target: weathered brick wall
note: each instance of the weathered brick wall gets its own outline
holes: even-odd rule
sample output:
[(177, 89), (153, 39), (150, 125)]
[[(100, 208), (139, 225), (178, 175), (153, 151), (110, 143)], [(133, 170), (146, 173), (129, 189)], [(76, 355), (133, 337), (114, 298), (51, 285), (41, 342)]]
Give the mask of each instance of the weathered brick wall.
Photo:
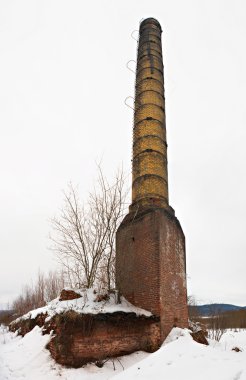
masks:
[(135, 305), (151, 311), (154, 315), (160, 315), (159, 293), (160, 285), (159, 245), (159, 238), (158, 223), (153, 212), (149, 212), (139, 216), (133, 220), (134, 216), (133, 212), (131, 217), (126, 223), (122, 224), (117, 232), (116, 239), (116, 285), (119, 290), (129, 301)]
[(161, 340), (163, 341), (170, 331), (173, 326), (187, 327), (188, 319), (186, 288), (185, 253), (185, 242), (183, 233), (179, 223), (176, 217), (164, 209), (154, 208), (145, 211), (135, 217), (133, 212), (124, 220), (117, 233), (116, 246), (116, 274), (117, 286), (120, 292), (131, 302), (135, 305), (146, 309), (150, 311), (161, 318)]
[(55, 336), (50, 342), (48, 346), (52, 356), (58, 363), (69, 366), (75, 367), (79, 367), (91, 361), (99, 361), (108, 358), (128, 354), (138, 350), (143, 350), (149, 352), (155, 351), (158, 347), (160, 339), (160, 332), (159, 323), (152, 318), (137, 317), (131, 314), (117, 313), (111, 315), (91, 316), (87, 320), (85, 326), (83, 321), (74, 323), (71, 321), (61, 325), (55, 329)]
[(28, 333), (36, 326), (43, 327), (45, 323), (45, 320), (47, 316), (46, 312), (45, 314), (41, 313), (42, 314), (38, 314), (36, 318), (32, 319), (31, 318), (27, 319), (20, 320), (16, 322), (14, 320), (9, 326), (9, 330), (13, 332), (18, 331), (18, 335), (24, 336)]
[(187, 289), (186, 284), (186, 271), (185, 248), (185, 237), (177, 218), (169, 214), (162, 210), (157, 210), (160, 235), (159, 239), (160, 261), (160, 299), (162, 340), (166, 337), (174, 325), (182, 328), (188, 327)]

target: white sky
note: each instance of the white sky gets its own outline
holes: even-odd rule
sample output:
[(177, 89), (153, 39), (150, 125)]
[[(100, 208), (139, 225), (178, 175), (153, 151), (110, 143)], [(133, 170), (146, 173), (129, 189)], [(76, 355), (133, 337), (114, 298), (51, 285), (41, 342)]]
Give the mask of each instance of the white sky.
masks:
[(132, 112), (124, 104), (125, 96), (134, 95), (134, 75), (124, 67), (127, 61), (136, 57), (136, 43), (130, 36), (132, 31), (138, 28), (140, 19), (152, 16), (158, 19), (163, 29), (163, 49), (165, 72), (170, 204), (174, 208), (186, 235), (188, 290), (202, 302), (214, 301), (246, 305), (245, 293), (246, 285), (246, 235), (245, 231), (246, 157), (245, 141), (246, 137), (246, 57), (245, 48), (246, 26), (246, 4), (244, 0), (185, 0), (114, 0), (94, 1), (72, 0), (0, 0), (0, 171), (1, 175), (0, 198), (0, 305), (13, 299), (20, 292), (22, 285), (34, 278), (39, 268), (44, 271), (57, 266), (49, 249), (50, 219), (62, 205), (62, 191), (70, 180), (78, 184), (83, 197), (90, 188), (96, 175), (95, 161), (103, 157), (105, 172), (109, 177), (120, 164), (130, 173), (131, 167)]

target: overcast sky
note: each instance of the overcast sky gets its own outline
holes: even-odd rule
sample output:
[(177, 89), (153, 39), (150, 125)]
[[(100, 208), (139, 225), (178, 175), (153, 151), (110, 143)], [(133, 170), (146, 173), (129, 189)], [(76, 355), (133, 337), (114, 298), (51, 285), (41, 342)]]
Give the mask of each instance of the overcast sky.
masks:
[(223, 302), (246, 305), (246, 177), (246, 92), (246, 2), (242, 0), (150, 0), (91, 0), (0, 0), (0, 171), (1, 175), (0, 200), (0, 305), (12, 300), (20, 292), (22, 285), (35, 278), (38, 270), (47, 271), (57, 265), (49, 249), (50, 218), (59, 211), (63, 198), (62, 191), (70, 181), (79, 185), (82, 198), (86, 197), (96, 175), (95, 161), (103, 158), (105, 173), (109, 178), (122, 162), (126, 172), (131, 173), (132, 111), (124, 105), (124, 98), (134, 95), (134, 75), (126, 67), (126, 61), (136, 58), (136, 43), (131, 37), (132, 30), (138, 29), (141, 18), (154, 17), (162, 24), (167, 124), (170, 204), (175, 210), (186, 236), (188, 291), (202, 302)]

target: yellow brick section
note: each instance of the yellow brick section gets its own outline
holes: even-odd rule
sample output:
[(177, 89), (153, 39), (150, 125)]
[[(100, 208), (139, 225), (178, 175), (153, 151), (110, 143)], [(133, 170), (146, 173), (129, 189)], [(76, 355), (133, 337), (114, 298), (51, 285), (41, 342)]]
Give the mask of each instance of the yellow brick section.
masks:
[(143, 176), (147, 174), (152, 174), (157, 175), (161, 177), (163, 177), (163, 172), (164, 174), (164, 179), (167, 175), (166, 170), (166, 163), (162, 155), (156, 152), (145, 152), (140, 156), (136, 157), (136, 165), (134, 165), (133, 174), (133, 183), (139, 177)]
[(163, 96), (158, 92), (151, 90), (146, 90), (142, 92), (136, 97), (135, 104), (135, 109), (137, 109), (137, 107), (146, 104), (154, 104), (160, 107), (163, 107)]
[(163, 68), (161, 38), (161, 30), (160, 26), (156, 20), (151, 19), (146, 23), (141, 24), (140, 29), (135, 92), (135, 105), (134, 120), (133, 143), (133, 168), (132, 173), (133, 177), (132, 192), (132, 210), (141, 207), (168, 207), (167, 153), (165, 121), (165, 108), (164, 89)]
[(166, 136), (165, 129), (159, 121), (155, 120), (143, 120), (143, 121), (137, 124), (134, 128), (133, 135), (134, 133), (134, 142), (141, 137), (143, 137), (147, 135), (150, 135), (157, 136), (163, 139), (163, 141), (166, 141)]
[[(148, 49), (149, 53), (156, 57), (158, 59), (162, 61), (162, 56), (160, 51), (154, 48), (156, 47), (154, 45), (153, 47)], [(139, 59), (141, 59), (145, 57), (146, 56), (146, 52), (145, 50), (146, 46), (144, 44), (141, 48), (141, 50), (139, 52)]]
[[(158, 136), (148, 135), (150, 136), (144, 136), (135, 141), (133, 149), (134, 158), (147, 150), (151, 149), (151, 150), (159, 152), (161, 155), (166, 156), (166, 146), (163, 140)], [(148, 150), (147, 153), (149, 153)]]
[[(163, 70), (163, 65), (162, 60), (161, 58), (157, 58), (155, 55), (151, 55), (151, 59), (150, 61), (149, 55), (144, 55), (141, 59), (140, 61), (139, 59), (138, 70), (140, 70), (145, 68), (149, 68), (150, 66), (153, 68), (160, 69), (158, 70)], [(147, 48), (146, 50), (148, 51)]]
[[(153, 176), (152, 177), (140, 178), (139, 181), (135, 181), (135, 184), (140, 186), (134, 186), (133, 189), (133, 197), (134, 199), (138, 199), (140, 200), (145, 198), (145, 204), (147, 204), (149, 200), (148, 198), (155, 197), (162, 198), (166, 199), (168, 194), (164, 191), (163, 193), (163, 187), (165, 190), (165, 184), (162, 178)], [(141, 186), (142, 183), (145, 186)], [(161, 194), (162, 196), (159, 195)]]
[(147, 79), (142, 81), (141, 81), (136, 88), (136, 97), (144, 91), (153, 90), (154, 87), (156, 92), (160, 94), (163, 94), (164, 90), (163, 85), (162, 83), (154, 79)]
[[(163, 124), (165, 123), (165, 119), (164, 108), (163, 108), (163, 109), (156, 105), (151, 103), (147, 103), (149, 104), (138, 105), (138, 107), (135, 111), (135, 125), (139, 122), (145, 119), (150, 118), (155, 119), (159, 121)], [(164, 107), (164, 104), (163, 103), (163, 107)]]
[(154, 79), (159, 80), (162, 84), (163, 82), (163, 73), (158, 69), (152, 69), (149, 67), (150, 68), (141, 69), (137, 75), (136, 84), (140, 83), (141, 80), (144, 80), (149, 77), (152, 79)]

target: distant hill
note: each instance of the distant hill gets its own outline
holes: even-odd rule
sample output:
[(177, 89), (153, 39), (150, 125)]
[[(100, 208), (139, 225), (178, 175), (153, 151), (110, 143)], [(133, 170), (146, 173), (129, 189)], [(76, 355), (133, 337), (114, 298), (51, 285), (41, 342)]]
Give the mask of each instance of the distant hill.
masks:
[(0, 310), (0, 316), (7, 315), (7, 314), (11, 314), (15, 311), (13, 310)]
[(191, 306), (191, 308), (196, 308), (196, 310), (200, 316), (208, 316), (220, 313), (223, 312), (221, 313), (228, 311), (233, 311), (246, 309), (246, 306), (243, 307), (229, 304), (223, 304), (215, 303), (213, 304), (208, 304), (195, 306)]
[(14, 310), (0, 310), (0, 325), (3, 324), (7, 324), (12, 320), (16, 318), (15, 316), (14, 318), (14, 312), (15, 314)]

